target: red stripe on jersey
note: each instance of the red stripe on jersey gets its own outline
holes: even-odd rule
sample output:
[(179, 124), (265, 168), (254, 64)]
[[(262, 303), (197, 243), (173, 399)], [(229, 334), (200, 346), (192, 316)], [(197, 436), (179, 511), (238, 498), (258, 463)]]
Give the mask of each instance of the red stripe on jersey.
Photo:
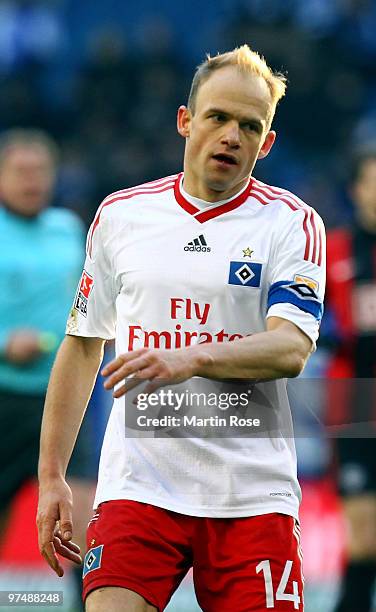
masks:
[[(250, 195), (255, 197), (264, 205), (266, 205), (272, 201), (280, 200), (288, 205), (294, 211), (300, 210), (304, 211), (303, 228), (306, 238), (306, 243), (304, 255), (304, 260), (316, 263), (316, 255), (318, 247), (318, 239), (313, 210), (303, 203), (298, 200), (291, 194), (285, 190), (271, 187), (264, 185), (256, 180)], [(254, 191), (258, 192), (269, 200), (265, 202), (259, 198)], [(313, 240), (312, 253), (310, 257), (312, 238)], [(269, 191), (274, 195), (270, 195)]]
[(88, 242), (88, 250), (90, 257), (92, 250), (92, 243), (93, 237), (95, 230), (99, 223), (101, 213), (103, 208), (111, 204), (132, 198), (138, 195), (152, 195), (166, 191), (172, 189), (174, 184), (172, 183), (167, 185), (163, 187), (160, 185), (156, 186), (154, 190), (138, 190), (128, 194), (120, 197), (116, 197), (109, 200), (105, 200), (100, 208), (96, 217), (93, 222), (92, 227), (90, 238)]
[(311, 244), (311, 240), (309, 231), (307, 226), (308, 216), (308, 212), (305, 208), (304, 210), (304, 214), (303, 227), (306, 237), (306, 244), (304, 256), (304, 260), (308, 261), (312, 261), (309, 259), (309, 255)]
[(169, 176), (158, 179), (144, 183), (140, 184), (136, 186), (116, 191), (108, 195), (103, 202), (105, 202), (107, 199), (124, 193), (125, 194), (147, 188), (153, 189), (167, 183), (168, 182), (172, 182), (176, 179), (178, 175), (174, 174)]
[(163, 187), (167, 187), (171, 188), (174, 184), (173, 180), (169, 179), (169, 180), (164, 181), (157, 184), (152, 188), (141, 188), (139, 187), (126, 190), (120, 192), (116, 195), (112, 194), (105, 199), (102, 204), (102, 208), (108, 204), (113, 202), (118, 201), (132, 197), (139, 194), (152, 194), (157, 192)]
[(131, 188), (129, 189), (134, 189), (143, 188), (149, 186), (153, 186), (157, 185), (162, 182), (169, 181), (175, 181), (179, 175), (180, 174), (174, 173), (176, 174), (169, 175), (165, 177), (151, 181), (146, 182)]
[(238, 208), (240, 206), (248, 199), (251, 186), (251, 181), (242, 193), (237, 197), (233, 200), (207, 211), (201, 211), (197, 216), (196, 214), (195, 219), (201, 223), (203, 223), (209, 220)]
[(176, 181), (174, 191), (176, 200), (181, 207), (195, 218), (199, 223), (203, 223), (209, 220), (233, 210), (243, 204), (249, 196), (251, 181), (242, 193), (233, 199), (226, 203), (212, 208), (209, 210), (201, 210), (187, 200), (181, 192), (180, 187), (183, 174), (181, 174)]
[(183, 173), (181, 173), (175, 182), (174, 188), (174, 192), (175, 198), (178, 204), (187, 212), (192, 215), (197, 213), (201, 210), (188, 201), (186, 199), (181, 192), (180, 189)]
[(254, 192), (254, 189), (252, 189), (252, 192), (250, 194), (251, 197), (253, 197), (259, 201), (262, 205), (266, 205), (270, 203), (269, 202), (262, 199), (260, 195)]
[(305, 203), (299, 200), (298, 197), (293, 194), (285, 189), (273, 186), (268, 185), (254, 178), (254, 188), (257, 188), (266, 192), (269, 191), (273, 194), (278, 195), (282, 195), (286, 196), (290, 198), (300, 207), (309, 207)]
[(316, 258), (317, 260), (318, 250), (318, 235), (317, 228), (315, 222), (313, 211), (311, 211), (310, 217), (310, 221), (313, 228), (314, 236), (314, 241), (312, 257), (312, 261), (313, 263), (317, 263)]
[(266, 205), (270, 203), (275, 201), (280, 200), (284, 202), (289, 205), (292, 210), (299, 210), (305, 208), (291, 195), (288, 192), (281, 190), (281, 192), (277, 194), (277, 193), (270, 195), (268, 192), (268, 190), (257, 185), (253, 185), (252, 190), (251, 197), (254, 191), (258, 192), (262, 195), (268, 200), (263, 203)]
[[(308, 209), (299, 204), (294, 198), (291, 198), (291, 201), (279, 195), (274, 196), (270, 196), (267, 192), (259, 187), (254, 187), (250, 195), (254, 197), (264, 205), (268, 205), (271, 201), (275, 201), (279, 200), (287, 204), (291, 210), (296, 211), (301, 210), (304, 212), (303, 227), (306, 237), (306, 246), (305, 250), (304, 259), (307, 259), (309, 253), (310, 245), (310, 236), (307, 225), (308, 213)], [(257, 190), (269, 200), (265, 201), (263, 200), (253, 191), (257, 189)], [(286, 193), (282, 189), (280, 193)]]
[(122, 197), (126, 198), (130, 195), (134, 195), (140, 192), (145, 193), (151, 193), (155, 192), (155, 190), (168, 185), (173, 185), (175, 179), (166, 178), (164, 179), (160, 179), (152, 184), (148, 183), (144, 184), (146, 186), (139, 186), (126, 189), (122, 190), (112, 193), (104, 199), (102, 203), (97, 212), (97, 215), (100, 215), (101, 209), (110, 202), (121, 199)]
[(95, 216), (89, 231), (88, 240), (88, 246), (90, 243), (90, 252), (93, 232), (97, 225), (103, 207), (110, 203), (111, 203), (120, 199), (122, 195), (126, 196), (129, 194), (138, 194), (141, 190), (146, 189), (152, 193), (156, 189), (169, 183), (173, 184), (173, 180), (174, 181), (178, 175), (177, 174), (166, 177), (153, 181), (139, 185), (138, 186), (117, 191), (112, 193), (104, 199), (101, 205), (98, 209)]
[(321, 266), (322, 258), (322, 250), (323, 244), (322, 229), (323, 228), (319, 227), (319, 252), (317, 265), (320, 266)]

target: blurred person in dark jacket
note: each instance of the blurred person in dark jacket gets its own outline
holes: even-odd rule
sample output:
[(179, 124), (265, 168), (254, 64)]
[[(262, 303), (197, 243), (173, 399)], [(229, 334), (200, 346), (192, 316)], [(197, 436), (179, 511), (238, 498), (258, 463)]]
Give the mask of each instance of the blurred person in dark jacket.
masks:
[(327, 375), (332, 379), (343, 379), (334, 381), (332, 385), (333, 395), (328, 416), (330, 424), (338, 427), (339, 436), (335, 443), (338, 467), (338, 481), (348, 528), (347, 548), (348, 558), (341, 595), (335, 612), (369, 612), (372, 608), (372, 595), (376, 569), (376, 393), (375, 389), (376, 365), (376, 142), (361, 148), (354, 157), (349, 193), (354, 206), (354, 220), (351, 227), (337, 229), (328, 234), (327, 295), (327, 304), (332, 316), (335, 347)]
[[(0, 424), (3, 437), (0, 449), (2, 475), (0, 489), (0, 510), (1, 530), (4, 534), (12, 499), (25, 482), (36, 475), (39, 447), (39, 434), (45, 394), (50, 372), (57, 348), (64, 335), (66, 318), (80, 273), (84, 247), (83, 227), (74, 213), (66, 209), (50, 207), (56, 175), (58, 152), (55, 143), (45, 134), (36, 130), (16, 129), (0, 135), (0, 233), (2, 246), (0, 260)], [(92, 492), (92, 459), (88, 432), (83, 432), (78, 445), (78, 450), (71, 462), (70, 473), (75, 502), (77, 538), (84, 542), (84, 534), (91, 512)]]

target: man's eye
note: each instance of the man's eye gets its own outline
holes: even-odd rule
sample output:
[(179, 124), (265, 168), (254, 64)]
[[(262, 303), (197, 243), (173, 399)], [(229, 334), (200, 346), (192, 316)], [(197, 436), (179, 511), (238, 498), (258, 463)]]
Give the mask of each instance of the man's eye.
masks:
[(255, 132), (259, 133), (260, 130), (258, 125), (253, 123), (245, 123), (244, 126), (247, 131)]
[(224, 115), (218, 114), (214, 114), (216, 115), (212, 115), (212, 118), (219, 122), (223, 122), (227, 119), (226, 118)]

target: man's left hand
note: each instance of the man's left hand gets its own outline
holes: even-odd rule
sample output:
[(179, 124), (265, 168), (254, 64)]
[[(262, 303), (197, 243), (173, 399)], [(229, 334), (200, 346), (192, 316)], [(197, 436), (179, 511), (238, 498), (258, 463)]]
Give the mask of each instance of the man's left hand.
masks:
[(153, 349), (143, 348), (119, 356), (104, 367), (101, 373), (106, 379), (104, 386), (107, 390), (113, 389), (117, 384), (132, 376), (134, 380), (128, 380), (113, 392), (113, 397), (118, 398), (122, 396), (128, 391), (146, 381), (150, 381), (145, 389), (145, 393), (150, 393), (167, 383), (180, 383), (198, 374), (199, 367), (211, 361), (210, 355), (196, 347), (173, 350)]

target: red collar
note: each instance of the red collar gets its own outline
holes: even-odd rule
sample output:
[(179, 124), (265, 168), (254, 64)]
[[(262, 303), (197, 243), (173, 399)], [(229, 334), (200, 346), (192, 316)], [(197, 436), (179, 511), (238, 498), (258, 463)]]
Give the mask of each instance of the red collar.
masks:
[(233, 199), (224, 204), (220, 205), (209, 210), (201, 210), (187, 200), (181, 192), (181, 184), (184, 173), (180, 173), (175, 181), (174, 192), (176, 200), (181, 207), (195, 218), (199, 223), (203, 223), (209, 220), (233, 210), (242, 205), (249, 196), (251, 190), (252, 178), (244, 191)]

